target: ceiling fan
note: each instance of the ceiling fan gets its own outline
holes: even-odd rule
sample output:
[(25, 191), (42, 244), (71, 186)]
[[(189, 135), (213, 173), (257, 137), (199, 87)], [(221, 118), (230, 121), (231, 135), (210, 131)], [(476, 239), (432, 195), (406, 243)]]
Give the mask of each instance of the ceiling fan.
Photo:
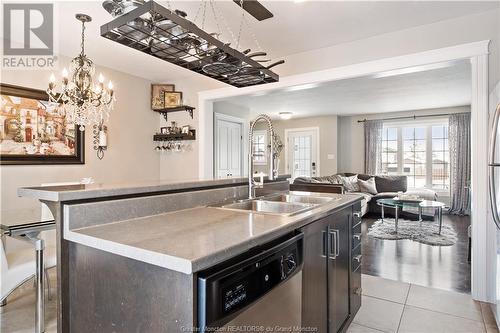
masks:
[(256, 0), (232, 0), (240, 7), (241, 7), (247, 12), (258, 20), (260, 21), (274, 17), (273, 16), (273, 14), (258, 1)]

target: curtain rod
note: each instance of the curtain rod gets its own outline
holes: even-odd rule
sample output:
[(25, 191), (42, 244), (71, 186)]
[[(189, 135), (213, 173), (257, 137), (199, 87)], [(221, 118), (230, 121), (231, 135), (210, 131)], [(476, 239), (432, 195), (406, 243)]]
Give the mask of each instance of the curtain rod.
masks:
[[(429, 117), (439, 117), (448, 116), (456, 114), (466, 114), (470, 112), (462, 112), (458, 113), (447, 113), (439, 114), (421, 115), (405, 116), (389, 118), (375, 119), (372, 120), (379, 120), (383, 121), (394, 120), (413, 119), (414, 120), (418, 118)], [(363, 123), (369, 120), (365, 118), (365, 119), (356, 121), (359, 123)]]

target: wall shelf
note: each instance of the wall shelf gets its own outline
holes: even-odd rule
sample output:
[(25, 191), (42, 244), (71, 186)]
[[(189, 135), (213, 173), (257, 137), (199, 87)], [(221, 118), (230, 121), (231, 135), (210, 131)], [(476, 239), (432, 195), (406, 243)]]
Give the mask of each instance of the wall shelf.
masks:
[(184, 105), (181, 106), (159, 109), (152, 110), (154, 111), (162, 114), (166, 121), (167, 121), (167, 117), (168, 113), (178, 112), (183, 111), (188, 112), (192, 119), (193, 117), (193, 112), (195, 109), (195, 108), (190, 106)]
[(153, 141), (165, 141), (174, 140), (178, 141), (191, 140), (195, 140), (196, 138), (196, 131), (194, 130), (190, 130), (190, 134), (181, 134), (183, 133), (175, 134), (155, 134), (153, 137)]

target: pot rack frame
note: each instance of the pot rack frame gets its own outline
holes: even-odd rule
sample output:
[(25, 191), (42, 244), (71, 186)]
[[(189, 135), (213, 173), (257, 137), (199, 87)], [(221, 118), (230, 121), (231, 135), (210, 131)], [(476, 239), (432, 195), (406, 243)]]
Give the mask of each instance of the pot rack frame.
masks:
[[(129, 12), (114, 19), (110, 22), (101, 26), (101, 36), (173, 64), (239, 88), (249, 86), (275, 82), (279, 81), (279, 76), (271, 70), (263, 68), (261, 64), (201, 29), (192, 22), (151, 0)], [(258, 70), (263, 77), (262, 81), (257, 83), (243, 80), (233, 83), (227, 76), (217, 75), (210, 75), (202, 71), (203, 66), (213, 62), (213, 54), (199, 54), (195, 52), (189, 52), (175, 44), (169, 44), (165, 39), (180, 39), (186, 37), (193, 37), (193, 35), (200, 38), (204, 41), (198, 47), (204, 44), (215, 46), (218, 50), (227, 54), (225, 61), (229, 63), (241, 62), (242, 66), (249, 66)], [(172, 33), (173, 26), (163, 29), (156, 25), (155, 29), (145, 27), (152, 25), (147, 14), (170, 20), (176, 25), (181, 27), (184, 31), (177, 35)], [(157, 50), (153, 50), (151, 44), (154, 40)], [(138, 34), (142, 38), (137, 38)]]

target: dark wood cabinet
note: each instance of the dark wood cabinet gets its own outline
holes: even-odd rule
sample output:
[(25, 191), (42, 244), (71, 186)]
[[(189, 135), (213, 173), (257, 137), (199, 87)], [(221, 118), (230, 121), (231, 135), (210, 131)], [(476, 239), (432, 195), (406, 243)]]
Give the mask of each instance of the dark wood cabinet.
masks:
[(326, 259), (327, 249), (327, 232), (330, 219), (326, 218), (314, 222), (303, 228), (304, 240), (304, 247), (302, 301), (303, 305), (302, 310), (302, 327), (312, 327), (317, 328), (317, 332), (327, 332), (328, 312), (327, 306), (328, 302), (327, 285), (327, 263)]
[(350, 283), (349, 279), (350, 271), (350, 229), (352, 213), (352, 208), (348, 207), (329, 216), (328, 235), (328, 257), (327, 255), (328, 270), (327, 274), (328, 278), (328, 309), (329, 314), (328, 319), (329, 323), (328, 328), (328, 332), (333, 333), (339, 332), (349, 317), (350, 310), (349, 306), (350, 290)]
[(359, 309), (361, 304), (360, 243), (357, 238), (361, 236), (356, 233), (361, 218), (357, 216), (359, 211), (359, 203), (353, 205), (334, 212), (328, 216), (306, 226), (301, 230), (304, 234), (304, 251), (302, 317), (302, 327), (316, 327), (318, 332), (336, 333), (345, 331)]

